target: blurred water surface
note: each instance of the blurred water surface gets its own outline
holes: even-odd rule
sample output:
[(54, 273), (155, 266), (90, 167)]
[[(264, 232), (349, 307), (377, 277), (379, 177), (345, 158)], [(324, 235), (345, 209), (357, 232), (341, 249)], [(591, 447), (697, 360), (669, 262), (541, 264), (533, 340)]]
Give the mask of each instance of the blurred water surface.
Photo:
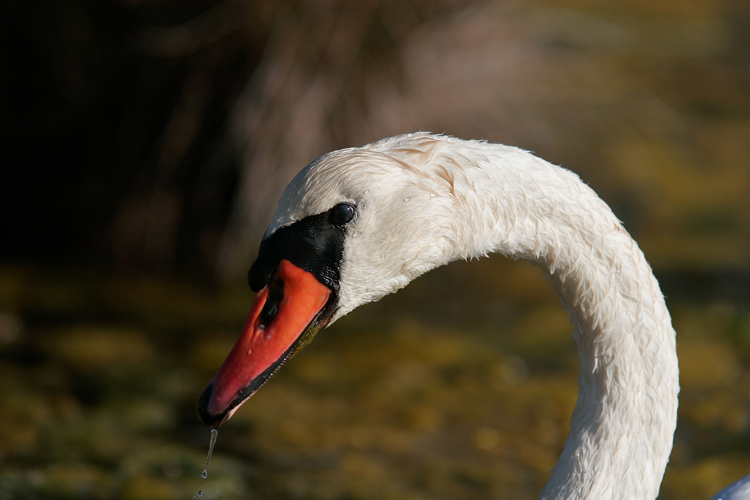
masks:
[[(577, 358), (566, 315), (536, 268), (498, 258), (452, 265), (425, 276), (401, 292), (338, 322), (293, 360), (222, 428), (207, 480), (200, 479), (210, 434), (195, 415), (196, 399), (233, 344), (251, 298), (248, 290), (210, 291), (184, 283), (146, 280), (81, 278), (20, 268), (2, 268), (0, 289), (4, 306), (0, 407), (1, 492), (4, 498), (188, 498), (201, 489), (205, 498), (536, 498), (561, 449), (576, 396)], [(661, 498), (701, 499), (750, 470), (748, 447), (750, 307), (730, 296), (702, 304), (680, 289), (667, 290), (679, 340), (682, 388), (678, 433)]]
[[(0, 499), (189, 499), (201, 489), (204, 498), (303, 499), (531, 499), (537, 496), (561, 450), (576, 397), (578, 364), (569, 320), (537, 268), (497, 257), (447, 266), (422, 277), (397, 294), (350, 314), (314, 340), (221, 428), (207, 480), (200, 479), (210, 434), (195, 413), (197, 398), (226, 356), (244, 323), (253, 295), (236, 277), (223, 287), (174, 273), (128, 272), (133, 262), (124, 257), (119, 272), (46, 260), (16, 259), (0, 267)], [(434, 9), (422, 3), (372, 2), (350, 16), (372, 20), (383, 45), (370, 45), (365, 60), (334, 49), (329, 67), (314, 58), (300, 66), (280, 40), (300, 26), (312, 31), (309, 11), (324, 19), (325, 4), (286, 2), (230, 5), (241, 12), (277, 12), (280, 3), (291, 15), (248, 18), (276, 33), (264, 48), (267, 65), (248, 84), (234, 110), (250, 146), (243, 157), (235, 208), (248, 208), (229, 220), (223, 240), (215, 227), (199, 248), (217, 260), (220, 273), (243, 275), (277, 192), (291, 174), (331, 147), (355, 145), (396, 133), (423, 128), (517, 144), (576, 171), (601, 194), (641, 245), (662, 284), (678, 335), (682, 391), (675, 444), (660, 499), (703, 500), (750, 471), (750, 43), (750, 12), (743, 1), (607, 2), (573, 1), (437, 3)], [(125, 202), (111, 224), (116, 257), (138, 251), (162, 265), (184, 250), (177, 235), (192, 227), (179, 217), (183, 192), (161, 198), (156, 188)], [(164, 132), (162, 176), (190, 176), (178, 166), (192, 151), (178, 147), (187, 132), (177, 118)], [(171, 39), (158, 30), (140, 33), (135, 42), (150, 47)], [(325, 33), (341, 33), (348, 44), (360, 39), (340, 22)], [(348, 64), (369, 69), (362, 78), (344, 78)], [(200, 116), (188, 105), (180, 118)], [(398, 64), (387, 57), (398, 46)], [(236, 247), (221, 252), (219, 240)]]

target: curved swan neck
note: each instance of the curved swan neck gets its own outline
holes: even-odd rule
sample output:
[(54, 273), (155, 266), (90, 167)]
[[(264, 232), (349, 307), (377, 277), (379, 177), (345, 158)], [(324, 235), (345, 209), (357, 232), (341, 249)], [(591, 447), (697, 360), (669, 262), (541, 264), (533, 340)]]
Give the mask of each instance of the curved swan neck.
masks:
[(470, 143), (476, 150), (466, 149), (459, 157), (453, 156), (452, 161), (464, 168), (455, 178), (455, 192), (460, 219), (472, 222), (464, 230), (473, 236), (456, 239), (467, 244), (456, 251), (465, 257), (497, 252), (512, 258), (522, 258), (540, 266), (571, 317), (580, 357), (579, 396), (571, 421), (571, 430), (562, 453), (540, 498), (549, 499), (610, 499), (651, 500), (656, 498), (672, 446), (679, 388), (674, 329), (659, 286), (639, 247), (619, 223), (607, 205), (574, 174), (514, 148), (481, 143)]

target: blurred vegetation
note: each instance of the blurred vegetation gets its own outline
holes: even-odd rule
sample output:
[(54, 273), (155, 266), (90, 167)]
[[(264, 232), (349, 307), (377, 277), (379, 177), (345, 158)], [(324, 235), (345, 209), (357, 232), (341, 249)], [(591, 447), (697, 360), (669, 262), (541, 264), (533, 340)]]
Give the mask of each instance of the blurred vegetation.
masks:
[(327, 151), (419, 129), (518, 145), (579, 173), (610, 205), (640, 243), (661, 281), (677, 329), (683, 388), (675, 446), (660, 498), (704, 499), (750, 471), (750, 137), (750, 4), (743, 0), (629, 0), (616, 3), (588, 0), (290, 1), (40, 0), (3, 4), (0, 34), (0, 135), (6, 154), (0, 177), (0, 498), (187, 498), (202, 489), (204, 498), (313, 499), (536, 498), (560, 451), (576, 395), (577, 359), (566, 316), (535, 268), (497, 258), (451, 265), (425, 276), (402, 291), (341, 320), (290, 363), (221, 430), (208, 480), (200, 480), (209, 434), (194, 412), (197, 397), (223, 360), (244, 321), (252, 295), (241, 283), (281, 189), (303, 165)]

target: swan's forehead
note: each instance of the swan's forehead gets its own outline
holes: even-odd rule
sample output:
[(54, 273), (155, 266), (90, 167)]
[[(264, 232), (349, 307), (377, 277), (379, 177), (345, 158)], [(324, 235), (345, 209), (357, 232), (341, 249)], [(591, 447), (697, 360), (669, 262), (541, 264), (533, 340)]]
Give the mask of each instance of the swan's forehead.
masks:
[(322, 213), (341, 203), (362, 204), (371, 192), (388, 180), (392, 183), (397, 174), (391, 164), (379, 155), (358, 148), (336, 151), (324, 155), (300, 171), (286, 188), (277, 208), (273, 221), (266, 234), (266, 238), (281, 227), (286, 226), (310, 216)]
[(331, 152), (319, 158), (303, 169), (288, 185), (279, 203), (273, 222), (266, 233), (266, 238), (281, 227), (289, 225), (308, 216), (320, 214), (340, 203), (351, 203), (364, 206), (371, 200), (373, 205), (384, 204), (387, 199), (414, 185), (430, 186), (430, 190), (453, 191), (452, 174), (447, 173), (459, 165), (456, 161), (448, 161), (440, 146), (452, 139), (421, 132), (393, 137), (357, 148), (349, 148)]

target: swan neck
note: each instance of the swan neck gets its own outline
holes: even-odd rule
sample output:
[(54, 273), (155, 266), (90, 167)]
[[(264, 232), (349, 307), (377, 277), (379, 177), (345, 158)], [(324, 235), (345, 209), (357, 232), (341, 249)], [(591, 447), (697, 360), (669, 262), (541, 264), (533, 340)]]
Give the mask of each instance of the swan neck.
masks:
[(522, 258), (539, 266), (553, 287), (571, 318), (580, 359), (579, 395), (571, 421), (571, 429), (562, 453), (540, 498), (547, 499), (607, 499), (652, 500), (656, 498), (672, 446), (677, 411), (678, 373), (674, 330), (659, 286), (642, 252), (605, 203), (573, 174), (526, 153), (512, 152), (512, 162), (504, 155), (488, 162), (495, 171), (485, 182), (472, 184), (474, 199), (463, 202), (479, 215), (480, 233), (492, 237), (473, 241), (474, 247), (465, 250), (470, 255), (482, 255), (494, 250), (514, 259)]

